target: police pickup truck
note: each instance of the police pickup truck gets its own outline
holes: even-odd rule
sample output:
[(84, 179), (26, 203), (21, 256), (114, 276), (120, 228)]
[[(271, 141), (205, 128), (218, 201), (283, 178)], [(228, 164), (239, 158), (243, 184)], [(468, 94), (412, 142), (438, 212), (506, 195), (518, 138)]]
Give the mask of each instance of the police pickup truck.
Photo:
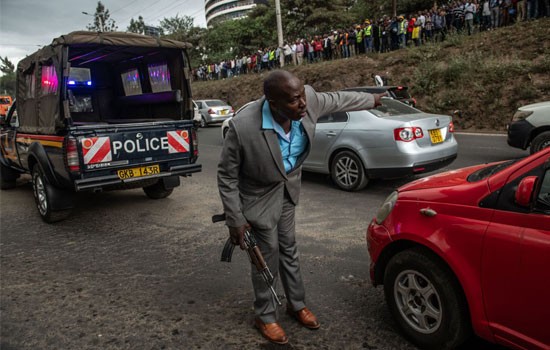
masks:
[(34, 196), (38, 211), (44, 221), (53, 222), (65, 219), (72, 209), (75, 192), (119, 189), (142, 188), (147, 196), (154, 199), (166, 198), (180, 183), (180, 177), (201, 171), (201, 165), (197, 164), (198, 146), (193, 124), (192, 98), (189, 79), (189, 61), (186, 51), (190, 44), (129, 33), (73, 32), (53, 40), (52, 44), (43, 48), (19, 62), (17, 69), (16, 101), (2, 122), (0, 134), (0, 186), (3, 191), (15, 187), (17, 178), (26, 172), (31, 175)]

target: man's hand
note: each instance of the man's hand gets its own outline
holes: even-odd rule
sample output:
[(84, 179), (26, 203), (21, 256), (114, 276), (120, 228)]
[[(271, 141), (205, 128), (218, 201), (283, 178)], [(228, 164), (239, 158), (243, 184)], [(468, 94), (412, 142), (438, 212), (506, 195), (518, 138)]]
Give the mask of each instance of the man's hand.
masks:
[(229, 231), (231, 240), (234, 245), (239, 245), (242, 250), (246, 249), (246, 247), (244, 241), (244, 233), (252, 227), (248, 224), (238, 227), (229, 227)]
[(388, 93), (386, 92), (382, 92), (384, 93), (374, 94), (373, 93), (374, 99), (374, 108), (381, 105), (381, 99), (384, 97), (388, 97)]

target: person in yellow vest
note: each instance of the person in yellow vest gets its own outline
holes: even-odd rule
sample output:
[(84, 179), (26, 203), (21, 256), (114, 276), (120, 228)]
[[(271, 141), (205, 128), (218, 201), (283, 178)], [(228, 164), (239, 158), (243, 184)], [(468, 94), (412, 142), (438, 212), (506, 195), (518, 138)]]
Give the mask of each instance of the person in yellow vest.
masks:
[(405, 48), (406, 46), (406, 40), (407, 26), (407, 22), (404, 18), (402, 15), (398, 17), (398, 27), (399, 47), (401, 48)]
[(365, 53), (373, 52), (374, 51), (373, 46), (373, 29), (371, 23), (369, 19), (365, 20), (364, 35), (363, 33), (364, 49)]
[(356, 48), (356, 52), (357, 54), (361, 53), (364, 53), (363, 36), (364, 32), (363, 28), (359, 25), (357, 25), (356, 28), (356, 42), (355, 44)]

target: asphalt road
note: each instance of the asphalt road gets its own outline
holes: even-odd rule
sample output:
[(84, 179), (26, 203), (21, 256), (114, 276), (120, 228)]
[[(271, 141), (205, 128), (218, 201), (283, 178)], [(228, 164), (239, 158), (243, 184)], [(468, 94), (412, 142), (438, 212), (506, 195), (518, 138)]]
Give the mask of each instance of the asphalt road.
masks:
[[(211, 224), (210, 216), (221, 211), (215, 180), (216, 166), (221, 149), (220, 128), (213, 127), (199, 130), (201, 173), (185, 179), (169, 198), (156, 201), (148, 199), (141, 190), (80, 194), (73, 215), (67, 220), (53, 225), (43, 224), (36, 211), (28, 178), (20, 179), (17, 189), (0, 192), (0, 324), (0, 346), (1, 350), (16, 349), (258, 349), (282, 348), (295, 349), (415, 349), (412, 345), (398, 334), (384, 302), (382, 288), (374, 288), (369, 281), (365, 231), (378, 206), (394, 188), (412, 179), (372, 182), (360, 193), (348, 193), (335, 189), (326, 176), (304, 173), (301, 201), (297, 209), (297, 235), (309, 307), (319, 316), (322, 327), (317, 332), (301, 328), (282, 311), (280, 321), (290, 337), (290, 344), (282, 347), (267, 343), (253, 327), (252, 292), (246, 255), (236, 248), (232, 263), (220, 263), (220, 253), (228, 234), (223, 224)], [(507, 147), (505, 136), (459, 135), (459, 158), (446, 169), (524, 156), (528, 153)], [(466, 348), (494, 348), (477, 340)]]

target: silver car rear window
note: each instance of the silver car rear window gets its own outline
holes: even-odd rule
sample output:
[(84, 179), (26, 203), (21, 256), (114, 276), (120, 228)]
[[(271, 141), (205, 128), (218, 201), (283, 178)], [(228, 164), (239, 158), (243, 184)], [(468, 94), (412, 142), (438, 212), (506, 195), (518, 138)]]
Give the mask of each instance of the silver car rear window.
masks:
[(220, 100), (212, 100), (210, 101), (206, 101), (206, 104), (211, 107), (223, 106), (227, 106), (227, 103), (224, 102)]
[(382, 118), (387, 117), (410, 114), (421, 113), (422, 112), (410, 106), (395, 100), (385, 98), (381, 100), (382, 105), (368, 111), (370, 112), (378, 117)]

